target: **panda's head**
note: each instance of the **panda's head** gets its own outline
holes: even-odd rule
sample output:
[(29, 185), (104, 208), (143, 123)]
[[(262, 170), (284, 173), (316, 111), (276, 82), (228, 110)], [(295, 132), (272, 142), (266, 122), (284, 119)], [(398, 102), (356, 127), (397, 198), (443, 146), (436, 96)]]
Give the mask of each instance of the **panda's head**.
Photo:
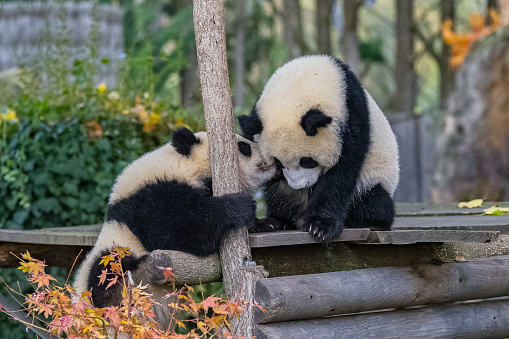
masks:
[[(159, 180), (174, 180), (198, 188), (206, 188), (211, 181), (211, 173), (209, 157), (209, 148), (208, 137), (205, 132), (199, 132), (194, 134), (186, 128), (181, 128), (173, 133), (172, 142), (142, 156), (131, 163), (118, 177), (110, 195), (109, 204), (130, 196), (148, 184), (155, 183)], [(248, 192), (264, 183), (273, 177), (275, 173), (274, 159), (264, 157), (261, 153), (257, 144), (237, 135), (237, 147), (239, 162), (242, 190)]]
[(314, 185), (319, 177), (337, 163), (342, 148), (341, 131), (347, 120), (345, 76), (336, 59), (322, 54), (297, 58), (278, 68), (267, 82), (250, 115), (238, 117), (244, 136), (258, 143), (262, 153), (275, 158), (281, 163), (282, 171), (289, 185), (296, 190)]
[[(243, 191), (249, 191), (261, 185), (270, 179), (275, 175), (275, 166), (273, 158), (263, 156), (257, 144), (239, 135), (236, 135), (239, 164), (241, 186)], [(211, 177), (209, 159), (209, 150), (208, 137), (206, 133), (202, 132), (194, 134), (186, 128), (181, 128), (174, 132), (172, 140), (172, 144), (178, 154), (186, 158), (181, 161), (191, 160), (187, 165), (192, 167), (195, 164), (208, 163), (206, 174), (207, 179)]]

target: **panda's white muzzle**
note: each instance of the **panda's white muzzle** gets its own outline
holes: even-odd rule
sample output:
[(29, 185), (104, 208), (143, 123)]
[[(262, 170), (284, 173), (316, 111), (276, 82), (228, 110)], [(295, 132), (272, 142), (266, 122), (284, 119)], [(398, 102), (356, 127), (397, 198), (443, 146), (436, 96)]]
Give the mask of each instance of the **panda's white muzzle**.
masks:
[(321, 173), (321, 171), (318, 167), (310, 169), (302, 168), (292, 170), (292, 169), (283, 168), (283, 174), (289, 186), (294, 189), (300, 189), (312, 186), (316, 183)]

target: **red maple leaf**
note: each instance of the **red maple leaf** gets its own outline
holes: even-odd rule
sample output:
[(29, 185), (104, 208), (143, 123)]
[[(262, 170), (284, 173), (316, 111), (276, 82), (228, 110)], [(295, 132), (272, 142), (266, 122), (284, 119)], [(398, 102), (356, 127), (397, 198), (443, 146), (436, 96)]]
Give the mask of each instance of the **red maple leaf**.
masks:
[(175, 274), (173, 272), (171, 267), (160, 267), (158, 266), (159, 269), (163, 270), (163, 273), (164, 277), (168, 280), (175, 280)]
[(220, 300), (220, 298), (218, 297), (217, 297), (212, 296), (214, 295), (210, 296), (199, 304), (203, 307), (205, 312), (207, 312), (209, 308), (212, 308), (216, 306), (216, 301)]
[(100, 271), (102, 272), (100, 276), (97, 277), (100, 278), (99, 285), (103, 284), (105, 282), (107, 275), (108, 270), (107, 269)]
[(110, 281), (106, 288), (107, 289), (118, 282), (118, 275), (115, 275), (114, 278), (108, 279), (108, 281)]

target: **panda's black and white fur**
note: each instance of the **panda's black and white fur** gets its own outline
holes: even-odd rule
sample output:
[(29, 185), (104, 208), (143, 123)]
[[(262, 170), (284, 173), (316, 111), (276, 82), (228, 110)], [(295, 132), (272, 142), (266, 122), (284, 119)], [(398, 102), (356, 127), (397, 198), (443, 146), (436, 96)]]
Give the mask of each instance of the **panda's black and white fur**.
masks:
[(328, 241), (338, 238), (344, 228), (369, 227), (373, 229), (389, 230), (394, 220), (394, 204), (392, 198), (399, 179), (398, 149), (395, 137), (383, 113), (349, 68), (338, 59), (323, 55), (314, 55), (297, 58), (278, 68), (268, 81), (249, 115), (238, 117), (244, 136), (257, 142), (263, 155), (274, 157), (278, 168), (276, 176), (264, 186), (264, 195), (267, 205), (267, 218), (260, 223), (275, 223), (284, 228), (297, 228), (308, 231), (318, 239)]
[(148, 254), (155, 250), (176, 250), (203, 257), (217, 252), (224, 237), (231, 230), (243, 227), (255, 218), (256, 204), (248, 192), (271, 178), (276, 171), (272, 159), (266, 160), (260, 153), (256, 144), (240, 136), (237, 137), (241, 183), (245, 193), (231, 194), (218, 197), (212, 196), (208, 138), (205, 132), (195, 134), (183, 128), (174, 132), (172, 142), (144, 155), (127, 166), (116, 180), (109, 199), (107, 215), (96, 244), (80, 267), (75, 282), (78, 293), (92, 290), (92, 299), (96, 307), (119, 305), (121, 288), (117, 286), (106, 289), (106, 284), (99, 285), (99, 276), (104, 265), (99, 265), (102, 256), (107, 255), (113, 247), (128, 247), (132, 255), (122, 259), (123, 270), (133, 272), (137, 285), (142, 279), (144, 284), (150, 283), (150, 274), (144, 265), (149, 258)]

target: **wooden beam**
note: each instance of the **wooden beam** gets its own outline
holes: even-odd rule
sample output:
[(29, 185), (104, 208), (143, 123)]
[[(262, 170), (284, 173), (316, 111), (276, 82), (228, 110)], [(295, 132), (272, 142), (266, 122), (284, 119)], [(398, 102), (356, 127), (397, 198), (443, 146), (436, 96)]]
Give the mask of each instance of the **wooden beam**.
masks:
[(475, 258), (502, 255), (509, 255), (509, 235), (503, 235), (498, 239), (489, 243), (421, 243), (406, 245), (360, 244), (339, 242), (327, 245), (312, 244), (252, 249), (253, 258), (258, 264), (263, 265), (268, 272), (270, 277), (308, 274), (381, 267), (398, 267), (454, 261), (456, 257)]
[(302, 338), (310, 339), (357, 338), (375, 338), (379, 339), (400, 338), (426, 339), (441, 338), (458, 338), (467, 339), (488, 338), (509, 338), (509, 300), (484, 301), (472, 303), (445, 305), (396, 311), (379, 312), (368, 314), (333, 317), (319, 320), (298, 321), (257, 325), (255, 335), (257, 339), (279, 339)]
[(482, 207), (474, 208), (458, 208), (458, 202), (435, 203), (431, 202), (429, 203), (396, 203), (396, 214), (399, 216), (433, 216), (456, 215), (476, 215), (483, 214), (484, 210), (496, 204), (502, 207), (509, 207), (509, 202), (483, 202)]
[[(252, 248), (269, 247), (317, 243), (321, 243), (321, 242), (313, 238), (310, 233), (294, 230), (287, 230), (289, 231), (266, 232), (249, 234), (250, 247)], [(333, 242), (350, 241), (363, 241), (367, 239), (371, 231), (367, 228), (363, 228), (359, 229), (345, 229), (339, 238)]]
[(479, 243), (491, 242), (499, 237), (500, 233), (496, 231), (475, 231), (453, 230), (398, 230), (396, 231), (374, 231), (370, 233), (368, 238), (363, 242), (375, 244), (394, 244), (398, 245), (420, 243), (458, 242)]
[(100, 231), (96, 226), (91, 226), (87, 229), (77, 230), (73, 230), (74, 227), (67, 227), (49, 230), (14, 230), (4, 229), (0, 230), (0, 242), (27, 243), (36, 244), (57, 245), (80, 246), (94, 246)]
[[(387, 232), (372, 232), (369, 238), (369, 229), (345, 229), (338, 242), (353, 241), (351, 242), (364, 241), (378, 243), (390, 243), (396, 241), (395, 243), (438, 242), (453, 241), (483, 242), (496, 236), (494, 232), (474, 233), (467, 232), (467, 228), (478, 223), (482, 225), (488, 225), (504, 227), (509, 221), (509, 216), (489, 216), (483, 217), (465, 216), (465, 217), (444, 217), (402, 218), (396, 218), (395, 231)], [(89, 247), (94, 245), (100, 230), (100, 225), (93, 225), (89, 226), (65, 227), (39, 230), (0, 230), (0, 242), (41, 244), (50, 245), (82, 246)], [(294, 231), (284, 231), (249, 234), (249, 243), (252, 248), (268, 247), (318, 243), (306, 232)], [(438, 227), (441, 223), (451, 228), (466, 228), (457, 232), (436, 230), (429, 232), (425, 225), (428, 218), (430, 218), (430, 228)], [(415, 228), (420, 227), (420, 231), (404, 232), (400, 231), (406, 227)], [(489, 221), (483, 223), (484, 218)], [(439, 238), (444, 235), (443, 241)], [(458, 222), (453, 220), (458, 218)]]
[(509, 234), (509, 215), (494, 215), (472, 216), (465, 216), (438, 216), (404, 217), (396, 218), (393, 226), (393, 230), (399, 230), (403, 229), (410, 230), (455, 230), (498, 231), (502, 234)]
[(277, 322), (292, 320), (314, 319), (326, 316), (422, 305), (505, 296), (509, 296), (509, 255), (486, 258), (473, 259), (467, 262), (453, 263), (446, 263), (442, 265), (425, 264), (401, 268), (390, 267), (284, 277), (261, 279), (256, 286), (256, 300), (267, 312), (258, 310), (255, 314), (255, 321), (260, 323)]

